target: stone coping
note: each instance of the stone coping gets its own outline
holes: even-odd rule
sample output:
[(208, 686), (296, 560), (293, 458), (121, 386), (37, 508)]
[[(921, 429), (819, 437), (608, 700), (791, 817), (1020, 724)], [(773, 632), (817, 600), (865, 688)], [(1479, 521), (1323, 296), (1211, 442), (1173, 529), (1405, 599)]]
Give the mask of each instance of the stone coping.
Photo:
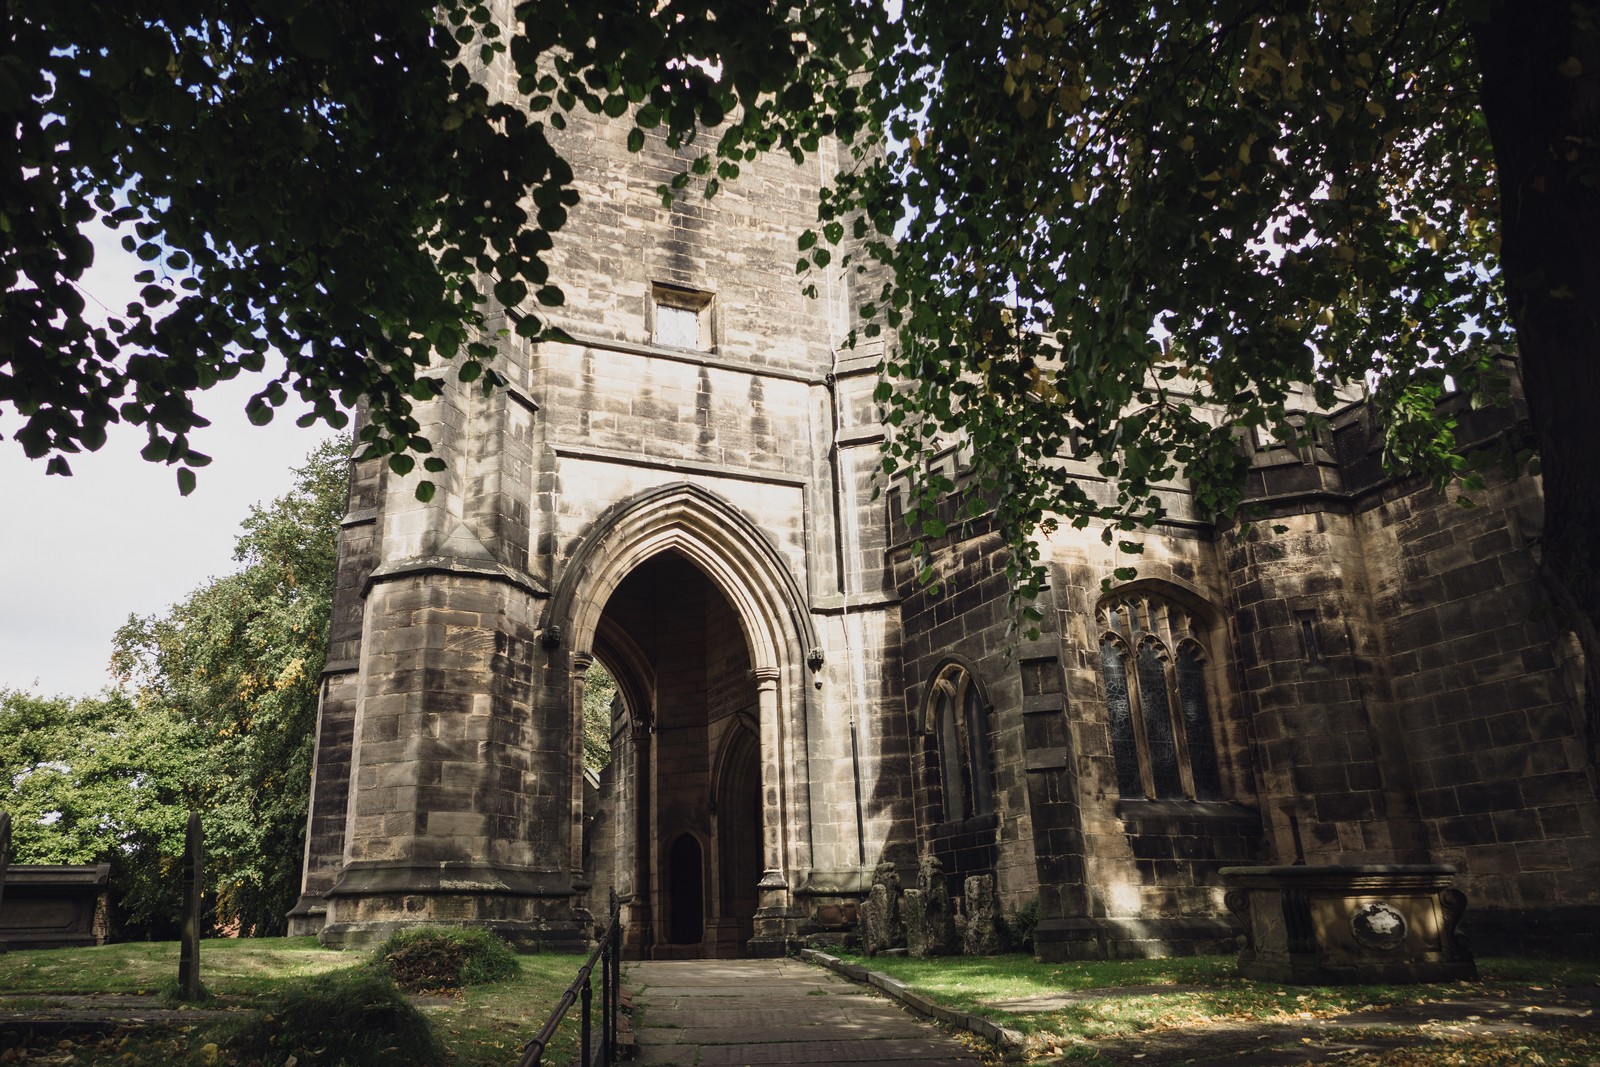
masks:
[(1269, 876), (1291, 878), (1312, 878), (1325, 875), (1345, 877), (1355, 875), (1454, 875), (1458, 870), (1453, 864), (1299, 864), (1293, 865), (1233, 866), (1219, 868), (1219, 874), (1235, 876)]
[(324, 897), (375, 894), (443, 895), (454, 894), (493, 894), (534, 897), (571, 897), (573, 890), (570, 875), (502, 865), (451, 861), (424, 863), (393, 861), (357, 860), (346, 865)]
[(889, 976), (843, 960), (815, 949), (800, 949), (800, 959), (825, 967), (850, 980), (873, 987), (914, 1013), (967, 1031), (985, 1039), (1002, 1052), (1020, 1052), (1028, 1048), (1028, 1039), (1022, 1032), (998, 1025), (985, 1018), (937, 1004), (912, 990), (902, 982)]
[(12, 863), (1, 871), (6, 886), (13, 889), (23, 889), (38, 886), (52, 887), (105, 886), (108, 882), (110, 871), (110, 863), (83, 865), (38, 864), (22, 864)]
[(1225, 885), (1241, 889), (1266, 889), (1295, 887), (1305, 889), (1336, 889), (1345, 891), (1444, 888), (1452, 883), (1457, 872), (1456, 866), (1447, 864), (1320, 864), (1316, 865), (1231, 866), (1219, 868), (1218, 873)]

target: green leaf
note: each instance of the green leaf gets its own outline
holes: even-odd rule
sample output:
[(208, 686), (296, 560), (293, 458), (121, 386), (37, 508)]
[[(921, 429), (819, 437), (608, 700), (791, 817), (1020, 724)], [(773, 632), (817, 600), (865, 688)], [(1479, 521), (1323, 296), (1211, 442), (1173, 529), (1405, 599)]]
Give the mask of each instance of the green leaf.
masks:
[(306, 10), (290, 21), (288, 29), (289, 40), (299, 52), (310, 59), (321, 60), (330, 58), (334, 51), (329, 22), (313, 10)]
[(493, 290), (496, 299), (503, 307), (512, 308), (520, 304), (527, 295), (527, 285), (518, 279), (507, 279), (496, 283)]

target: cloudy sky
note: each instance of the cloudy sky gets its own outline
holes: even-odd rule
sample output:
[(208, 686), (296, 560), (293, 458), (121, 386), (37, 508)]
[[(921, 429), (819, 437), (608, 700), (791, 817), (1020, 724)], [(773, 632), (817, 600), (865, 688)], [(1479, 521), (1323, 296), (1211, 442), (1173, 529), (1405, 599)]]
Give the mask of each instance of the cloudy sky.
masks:
[[(173, 468), (144, 462), (137, 455), (145, 440), (138, 428), (114, 427), (100, 452), (70, 457), (73, 477), (45, 476), (43, 460), (28, 461), (11, 437), (15, 414), (0, 408), (0, 598), (0, 686), (52, 694), (89, 695), (111, 683), (106, 670), (113, 632), (130, 616), (159, 613), (209, 578), (233, 571), (233, 541), (251, 505), (281, 496), (292, 483), (291, 469), (330, 431), (321, 425), (303, 430), (293, 424), (300, 411), (290, 403), (268, 427), (251, 427), (243, 415), (244, 402), (261, 383), (235, 380), (206, 393), (196, 404), (214, 425), (193, 435), (197, 448), (213, 456), (213, 464), (198, 471), (198, 488), (188, 499), (179, 495)], [(120, 309), (134, 289), (130, 276), (139, 268), (109, 238), (97, 241), (96, 265), (83, 285), (95, 302)]]

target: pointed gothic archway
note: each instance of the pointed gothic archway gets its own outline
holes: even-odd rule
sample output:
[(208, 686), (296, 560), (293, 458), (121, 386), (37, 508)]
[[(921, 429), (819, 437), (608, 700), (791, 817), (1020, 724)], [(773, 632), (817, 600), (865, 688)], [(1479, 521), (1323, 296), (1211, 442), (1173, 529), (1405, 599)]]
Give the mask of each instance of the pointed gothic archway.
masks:
[[(799, 585), (778, 553), (754, 523), (716, 495), (700, 487), (679, 483), (642, 494), (607, 511), (569, 559), (542, 620), (547, 641), (564, 643), (575, 666), (597, 653), (630, 696), (633, 781), (626, 793), (632, 817), (612, 820), (632, 841), (621, 842), (615, 881), (632, 884), (635, 947), (639, 952), (724, 955), (746, 948), (758, 953), (779, 951), (799, 919), (789, 890), (810, 863), (809, 783), (805, 729), (807, 651), (817, 646)], [(669, 884), (670, 851), (686, 832), (705, 842), (701, 895), (706, 923), (699, 944), (687, 947), (674, 935)], [(750, 743), (730, 755), (728, 744), (741, 720), (752, 726)], [(641, 657), (634, 667), (617, 662), (626, 648)], [(574, 791), (575, 819), (582, 819), (582, 794)], [(654, 677), (648, 697), (641, 678)]]

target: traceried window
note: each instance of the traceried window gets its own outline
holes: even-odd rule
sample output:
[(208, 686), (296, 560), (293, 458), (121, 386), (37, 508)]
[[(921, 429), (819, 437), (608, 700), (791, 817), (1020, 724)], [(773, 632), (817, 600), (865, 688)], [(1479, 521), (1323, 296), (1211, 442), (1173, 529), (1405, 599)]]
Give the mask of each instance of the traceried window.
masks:
[(1112, 594), (1098, 608), (1101, 664), (1118, 789), (1124, 798), (1221, 800), (1222, 792), (1212, 720), (1208, 655), (1203, 632), (1192, 615), (1176, 603), (1142, 588), (1137, 593)]
[(925, 732), (932, 736), (937, 759), (943, 822), (956, 822), (977, 815), (987, 814), (995, 810), (988, 736), (988, 706), (981, 689), (970, 672), (960, 664), (945, 665), (936, 675), (929, 693), (925, 721)]

